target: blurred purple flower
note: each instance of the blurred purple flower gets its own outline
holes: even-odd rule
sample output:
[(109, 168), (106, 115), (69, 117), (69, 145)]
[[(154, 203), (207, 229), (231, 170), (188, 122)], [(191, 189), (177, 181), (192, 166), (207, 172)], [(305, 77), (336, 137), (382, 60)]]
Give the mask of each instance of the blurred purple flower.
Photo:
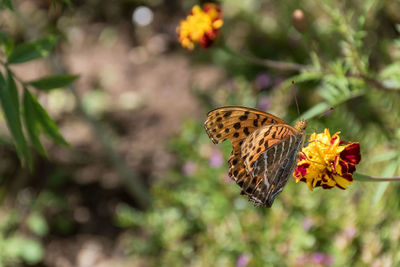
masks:
[(325, 255), (323, 262), (324, 265), (332, 265), (334, 261), (333, 262), (333, 257), (330, 255)]
[(312, 261), (315, 263), (322, 263), (325, 258), (325, 255), (323, 253), (319, 252), (316, 252), (312, 254)]
[(223, 159), (222, 154), (219, 149), (214, 149), (211, 154), (210, 158), (209, 159), (209, 163), (212, 167), (216, 168), (221, 167), (223, 163)]
[(347, 228), (346, 228), (344, 232), (345, 236), (350, 239), (353, 239), (355, 237), (356, 233), (356, 228), (352, 226), (351, 226)]
[(308, 231), (314, 224), (314, 220), (312, 219), (313, 218), (307, 217), (303, 220), (302, 225), (304, 230)]
[(236, 91), (238, 86), (237, 85), (237, 84), (234, 79), (229, 79), (227, 82), (227, 86), (229, 90), (234, 91)]
[(195, 172), (197, 168), (197, 164), (192, 161), (186, 161), (183, 166), (182, 169), (183, 174), (187, 175), (191, 175)]
[(305, 265), (307, 263), (308, 259), (307, 255), (303, 255), (299, 257), (296, 259), (296, 265)]
[(258, 107), (259, 109), (264, 111), (268, 110), (268, 109), (270, 106), (270, 101), (268, 97), (264, 96), (260, 98), (258, 103)]
[(237, 258), (236, 262), (236, 266), (239, 267), (246, 267), (249, 261), (249, 256), (246, 254), (242, 254)]
[(284, 80), (285, 82), (285, 78), (281, 77), (277, 77), (274, 81), (274, 86), (279, 86)]
[(230, 177), (228, 173), (227, 172), (224, 176), (224, 182), (228, 183), (232, 183), (233, 181), (231, 177)]
[(270, 76), (265, 72), (261, 72), (263, 73), (260, 73), (256, 76), (255, 81), (256, 87), (260, 90), (266, 89), (268, 87), (272, 84), (272, 81)]

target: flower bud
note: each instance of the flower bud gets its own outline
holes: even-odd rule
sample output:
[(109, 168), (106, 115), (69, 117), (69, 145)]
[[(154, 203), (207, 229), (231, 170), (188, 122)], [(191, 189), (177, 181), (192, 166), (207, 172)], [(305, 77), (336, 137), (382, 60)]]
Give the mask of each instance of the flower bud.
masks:
[(307, 30), (308, 26), (308, 22), (303, 11), (299, 9), (297, 9), (293, 12), (292, 17), (292, 21), (293, 25), (296, 29), (298, 32), (303, 33)]

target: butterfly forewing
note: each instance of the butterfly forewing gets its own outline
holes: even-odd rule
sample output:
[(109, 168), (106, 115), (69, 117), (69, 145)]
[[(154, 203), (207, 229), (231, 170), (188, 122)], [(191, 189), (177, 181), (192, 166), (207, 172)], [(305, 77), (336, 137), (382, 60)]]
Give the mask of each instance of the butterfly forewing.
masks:
[(279, 123), (286, 123), (277, 117), (267, 113), (250, 108), (238, 107), (223, 107), (210, 111), (207, 115), (207, 119), (204, 125), (206, 131), (212, 141), (216, 144), (228, 139), (230, 139), (233, 145), (240, 142), (258, 128), (264, 125)]

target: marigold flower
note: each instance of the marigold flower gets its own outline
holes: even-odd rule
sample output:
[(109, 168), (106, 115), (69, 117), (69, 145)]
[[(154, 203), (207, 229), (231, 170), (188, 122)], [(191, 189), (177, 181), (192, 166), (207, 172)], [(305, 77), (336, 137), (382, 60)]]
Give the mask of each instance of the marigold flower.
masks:
[(203, 4), (203, 8), (197, 5), (193, 7), (186, 19), (181, 21), (180, 26), (176, 29), (179, 35), (178, 39), (184, 48), (191, 50), (193, 50), (195, 46), (195, 43), (199, 43), (203, 48), (208, 48), (212, 43), (217, 36), (219, 32), (219, 28), (221, 28), (223, 24), (222, 15), (222, 11), (217, 5), (210, 3)]
[(351, 184), (353, 180), (352, 174), (356, 170), (355, 165), (359, 163), (361, 159), (360, 150), (360, 144), (347, 142), (340, 140), (339, 136), (340, 132), (335, 133), (331, 138), (329, 130), (325, 129), (324, 133), (313, 133), (309, 139), (309, 144), (303, 148), (302, 153), (299, 158), (294, 174), (297, 182), (302, 181), (306, 183), (311, 191), (316, 187), (320, 186), (325, 189), (328, 189), (336, 186), (342, 189), (347, 189), (347, 186)]

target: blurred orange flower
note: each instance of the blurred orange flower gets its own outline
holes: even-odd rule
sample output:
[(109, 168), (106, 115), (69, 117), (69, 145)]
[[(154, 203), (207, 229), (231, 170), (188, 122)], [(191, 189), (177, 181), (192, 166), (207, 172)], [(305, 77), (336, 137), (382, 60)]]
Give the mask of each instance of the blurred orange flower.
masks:
[(331, 136), (328, 129), (325, 129), (324, 133), (313, 133), (309, 139), (309, 144), (303, 148), (302, 153), (299, 158), (294, 174), (297, 182), (302, 181), (306, 183), (311, 191), (316, 187), (320, 186), (325, 189), (329, 189), (336, 186), (342, 189), (347, 189), (347, 186), (351, 184), (353, 180), (353, 172), (356, 170), (355, 165), (359, 163), (361, 159), (360, 150), (360, 144), (347, 142), (340, 140), (339, 136), (340, 132), (335, 133), (331, 138)]
[(181, 44), (185, 48), (189, 50), (193, 50), (195, 46), (195, 43), (199, 43), (203, 48), (208, 48), (213, 42), (217, 36), (219, 32), (219, 28), (221, 28), (223, 24), (222, 16), (222, 12), (220, 8), (215, 4), (209, 3), (203, 4), (203, 8), (197, 5), (193, 7), (186, 19), (181, 21), (180, 25), (177, 27), (178, 39)]

